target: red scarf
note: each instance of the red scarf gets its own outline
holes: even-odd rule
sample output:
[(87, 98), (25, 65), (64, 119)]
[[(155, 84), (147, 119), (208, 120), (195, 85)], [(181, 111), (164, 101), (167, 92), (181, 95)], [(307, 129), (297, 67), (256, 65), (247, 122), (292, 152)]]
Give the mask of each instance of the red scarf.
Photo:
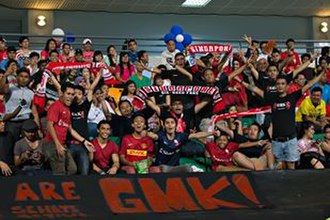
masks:
[(216, 52), (214, 53), (229, 53), (231, 52), (233, 48), (232, 45), (216, 44), (197, 44), (193, 45), (190, 45), (188, 49), (189, 54), (202, 53), (204, 54)]

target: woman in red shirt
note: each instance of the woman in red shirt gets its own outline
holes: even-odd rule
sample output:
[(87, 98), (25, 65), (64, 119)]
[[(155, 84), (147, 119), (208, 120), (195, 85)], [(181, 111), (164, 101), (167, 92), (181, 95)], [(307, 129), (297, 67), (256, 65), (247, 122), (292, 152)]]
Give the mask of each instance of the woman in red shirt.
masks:
[(57, 45), (55, 40), (53, 39), (48, 39), (45, 46), (44, 50), (41, 51), (40, 56), (41, 54), (41, 59), (45, 60), (48, 59), (49, 55), (49, 52), (55, 50), (56, 50)]

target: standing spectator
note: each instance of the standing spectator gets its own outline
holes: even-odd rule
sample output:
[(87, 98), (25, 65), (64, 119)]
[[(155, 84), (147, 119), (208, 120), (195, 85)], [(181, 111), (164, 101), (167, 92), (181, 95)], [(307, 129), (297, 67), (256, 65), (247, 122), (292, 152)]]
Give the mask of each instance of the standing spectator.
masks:
[(86, 62), (92, 62), (93, 58), (94, 52), (92, 48), (92, 43), (91, 39), (86, 38), (86, 39), (83, 40), (83, 44), (82, 48), (83, 50), (83, 57)]
[(39, 129), (36, 123), (32, 120), (28, 120), (23, 123), (22, 129), (23, 133), (23, 138), (16, 143), (14, 150), (14, 154), (15, 166), (19, 168), (27, 174), (32, 174), (37, 173), (43, 170), (45, 161), (45, 156), (43, 152), (43, 140), (38, 140), (37, 133)]
[[(295, 108), (296, 104), (302, 95), (313, 85), (322, 78), (323, 72), (320, 75), (316, 77), (302, 88), (302, 89), (287, 95), (287, 79), (283, 76), (277, 77), (276, 84), (276, 88), (277, 92), (269, 92), (261, 90), (255, 86), (242, 82), (246, 87), (260, 96), (265, 99), (265, 103), (268, 105), (271, 105), (272, 111), (271, 115), (273, 127), (272, 139), (272, 143), (273, 153), (278, 162), (285, 162), (288, 169), (295, 169), (295, 162), (299, 160), (299, 157), (297, 145), (297, 137), (295, 123)], [(313, 58), (315, 57), (313, 54)]]
[(317, 68), (317, 72), (318, 72), (324, 71), (326, 74), (327, 78), (327, 82), (329, 85), (330, 81), (330, 69), (326, 60), (326, 59), (321, 57), (319, 60), (319, 66)]
[[(100, 80), (102, 74), (98, 73), (98, 74), (92, 85), (89, 85), (89, 89), (87, 91), (87, 97), (83, 97), (86, 91), (81, 85), (77, 85), (75, 89), (75, 97), (73, 102), (70, 108), (72, 124), (72, 128), (77, 131), (77, 133), (87, 140), (89, 139), (88, 125), (87, 121), (88, 113), (90, 109), (93, 96), (94, 89)], [(82, 143), (78, 141), (71, 137), (69, 139), (69, 149), (72, 156), (76, 163), (78, 170), (78, 174), (84, 175), (88, 175), (89, 170), (89, 166), (88, 149), (84, 147)]]
[(50, 51), (55, 50), (56, 50), (57, 44), (56, 45), (56, 40), (52, 39), (48, 39), (45, 46), (44, 50), (42, 50), (40, 54), (41, 58), (41, 59), (46, 60), (48, 59), (49, 53)]
[[(306, 83), (307, 82), (305, 77), (303, 73), (301, 72), (302, 73), (298, 73), (296, 77), (295, 77), (293, 82), (289, 84), (288, 89), (288, 94), (292, 93), (302, 88)], [(300, 98), (301, 99), (297, 102), (296, 107), (299, 107), (304, 99), (309, 96), (310, 96), (310, 90), (306, 91), (304, 95)]]
[(54, 102), (50, 107), (48, 111), (47, 118), (47, 134), (45, 138), (44, 152), (50, 164), (52, 170), (54, 174), (59, 175), (64, 175), (66, 174), (71, 175), (77, 173), (77, 168), (71, 154), (66, 146), (67, 138), (68, 131), (72, 136), (74, 138), (83, 144), (87, 148), (89, 152), (93, 152), (94, 148), (92, 144), (80, 135), (72, 128), (71, 121), (70, 111), (69, 107), (71, 106), (74, 96), (74, 86), (67, 83), (60, 88), (63, 94), (58, 101)]
[(128, 54), (129, 58), (132, 63), (136, 63), (134, 62), (138, 61), (137, 46), (137, 41), (135, 39), (131, 39), (129, 40), (128, 41), (128, 50), (129, 48)]
[[(330, 64), (330, 47), (326, 46), (324, 47), (322, 47), (321, 50), (321, 55), (320, 59), (323, 58), (327, 61), (327, 64)], [(320, 60), (318, 63), (320, 64)]]
[(160, 63), (166, 66), (167, 69), (170, 70), (174, 69), (175, 59), (175, 55), (180, 52), (178, 49), (176, 49), (174, 40), (168, 40), (170, 41), (166, 42), (167, 49), (166, 50), (162, 52), (161, 57), (161, 61)]
[[(9, 176), (14, 175), (16, 171), (14, 166), (13, 155), (14, 143), (15, 143), (14, 139), (10, 133), (5, 131), (5, 122), (4, 122), (2, 117), (0, 117), (0, 176)], [(3, 115), (3, 112), (1, 112), (1, 115)]]
[(120, 54), (120, 58), (119, 63), (116, 67), (116, 75), (115, 73), (116, 80), (120, 81), (120, 82), (124, 83), (135, 73), (135, 69), (131, 62), (129, 60), (129, 56), (127, 52), (121, 52)]
[(287, 50), (281, 53), (281, 59), (284, 60), (289, 56), (292, 57), (292, 60), (285, 66), (284, 71), (286, 73), (292, 72), (294, 70), (299, 66), (301, 65), (301, 63), (299, 55), (295, 50), (294, 52), (295, 46), (295, 40), (291, 38), (286, 41)]
[(97, 136), (92, 142), (95, 147), (95, 151), (93, 154), (93, 171), (99, 174), (103, 175), (110, 174), (108, 175), (115, 174), (116, 174), (120, 167), (119, 156), (119, 148), (116, 144), (109, 140), (109, 139), (111, 132), (111, 127), (108, 121), (103, 120), (102, 119), (97, 126), (97, 130), (98, 134)]
[(6, 40), (2, 37), (0, 37), (0, 62), (4, 59), (8, 58), (7, 57), (6, 44)]
[(38, 113), (36, 108), (31, 109), (34, 94), (33, 91), (28, 88), (29, 80), (30, 80), (30, 76), (27, 69), (23, 68), (17, 71), (16, 84), (10, 84), (6, 83), (6, 77), (3, 77), (0, 82), (0, 87), (5, 93), (9, 95), (9, 98), (6, 103), (6, 113), (12, 113), (17, 107), (21, 106), (21, 111), (14, 117), (7, 122), (7, 129), (13, 136), (15, 141), (19, 140), (22, 126), (24, 121), (30, 119), (32, 113), (35, 117)]
[[(311, 67), (307, 67), (306, 69), (302, 71), (302, 72), (307, 80), (309, 81), (310, 80), (315, 76), (315, 69)], [(301, 59), (302, 63), (303, 64), (307, 62), (311, 59), (311, 55), (307, 53), (305, 53), (301, 55)]]

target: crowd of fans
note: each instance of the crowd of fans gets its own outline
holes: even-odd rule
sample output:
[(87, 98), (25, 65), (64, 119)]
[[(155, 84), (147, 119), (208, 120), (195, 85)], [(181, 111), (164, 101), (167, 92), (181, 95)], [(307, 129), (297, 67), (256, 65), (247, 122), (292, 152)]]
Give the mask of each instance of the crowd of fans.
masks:
[[(82, 48), (73, 49), (69, 43), (58, 44), (57, 40), (49, 39), (41, 52), (30, 49), (28, 37), (19, 37), (18, 47), (7, 45), (4, 37), (0, 39), (0, 175), (6, 176), (19, 175), (43, 175), (47, 174), (64, 175), (86, 175), (95, 174), (180, 172), (199, 172), (204, 170), (197, 166), (180, 163), (182, 157), (202, 157), (205, 165), (218, 172), (238, 170), (266, 170), (306, 168), (324, 169), (328, 167), (330, 151), (330, 65), (329, 47), (322, 48), (321, 55), (316, 53), (299, 55), (295, 50), (295, 42), (292, 38), (286, 41), (287, 48), (274, 48), (267, 42), (259, 42), (244, 35), (248, 48), (246, 52), (239, 48), (236, 53), (208, 53), (188, 63), (188, 55), (177, 50), (174, 41), (168, 40), (159, 65), (150, 64), (147, 50), (138, 50), (138, 42), (133, 39), (127, 41), (127, 49), (118, 53), (113, 45), (108, 46), (105, 53), (93, 50), (92, 39), (83, 40)], [(222, 98), (220, 104), (215, 105), (212, 98), (205, 94), (196, 96), (187, 94), (173, 95), (165, 93), (152, 96), (141, 102), (138, 92), (145, 86), (158, 86), (183, 85), (197, 85), (217, 88)], [(236, 115), (245, 112), (254, 112), (255, 116), (250, 116), (254, 121), (246, 125), (243, 118)], [(60, 64), (75, 64), (70, 68), (54, 69), (49, 67)], [(87, 63), (91, 66), (79, 68), (79, 63)], [(214, 120), (221, 114), (228, 115), (220, 120)], [(268, 107), (271, 111), (259, 112)]]

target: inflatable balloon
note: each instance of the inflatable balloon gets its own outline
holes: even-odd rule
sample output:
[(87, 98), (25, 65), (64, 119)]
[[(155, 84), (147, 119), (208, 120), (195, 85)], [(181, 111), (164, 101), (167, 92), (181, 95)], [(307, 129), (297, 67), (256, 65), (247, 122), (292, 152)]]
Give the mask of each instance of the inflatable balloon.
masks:
[(73, 33), (71, 32), (67, 32), (66, 35), (66, 42), (70, 43), (74, 43), (75, 42), (75, 38)]
[(173, 40), (174, 41), (176, 45), (176, 49), (183, 51), (185, 48), (186, 47), (192, 43), (192, 36), (188, 34), (184, 33), (184, 32), (181, 26), (177, 25), (173, 25), (170, 31), (170, 33), (167, 33), (163, 38), (165, 43), (166, 43), (171, 40)]
[(52, 35), (55, 40), (59, 43), (62, 43), (65, 35), (65, 32), (60, 28), (56, 28), (52, 31)]

